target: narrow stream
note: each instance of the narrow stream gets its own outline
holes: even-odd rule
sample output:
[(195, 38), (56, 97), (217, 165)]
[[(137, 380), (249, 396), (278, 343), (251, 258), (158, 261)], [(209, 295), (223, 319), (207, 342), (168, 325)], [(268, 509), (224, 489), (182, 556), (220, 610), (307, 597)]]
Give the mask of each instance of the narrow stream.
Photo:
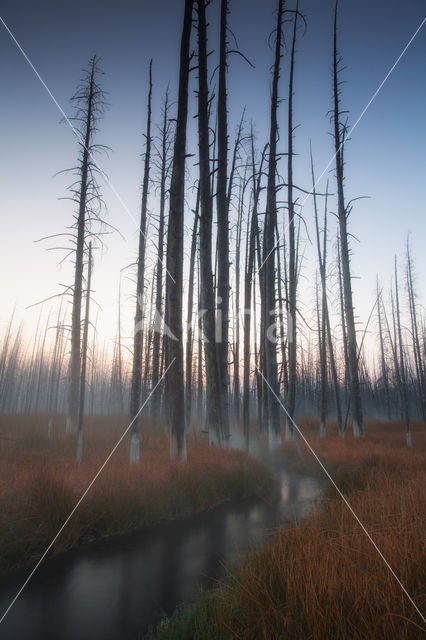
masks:
[[(200, 586), (211, 586), (216, 578), (223, 574), (223, 564), (235, 561), (246, 549), (260, 546), (277, 527), (304, 517), (319, 497), (324, 485), (314, 478), (298, 473), (279, 470), (279, 486), (268, 500), (257, 499), (231, 505), (223, 505), (209, 512), (157, 526), (73, 551), (42, 564), (0, 626), (0, 640), (134, 640), (164, 614), (171, 615), (178, 604), (196, 598)], [(29, 572), (12, 575), (0, 583), (0, 617), (16, 594)]]

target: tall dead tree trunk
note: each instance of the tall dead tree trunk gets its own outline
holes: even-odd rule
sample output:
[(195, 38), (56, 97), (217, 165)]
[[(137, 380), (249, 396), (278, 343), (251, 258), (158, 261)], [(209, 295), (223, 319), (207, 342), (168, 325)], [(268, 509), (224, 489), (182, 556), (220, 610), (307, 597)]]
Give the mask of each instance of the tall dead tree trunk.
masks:
[[(335, 398), (337, 423), (339, 435), (343, 433), (343, 429), (342, 412), (341, 408), (339, 384), (332, 337), (328, 307), (327, 286), (327, 226), (328, 204), (328, 182), (327, 184), (324, 208), (323, 237), (322, 249), (321, 250), (320, 233), (315, 185), (315, 180), (312, 148), (310, 153), (311, 161), (312, 191), (313, 194), (314, 212), (316, 234), (316, 241), (322, 292), (322, 338), (324, 353), (325, 367), (327, 360), (327, 345), (329, 357), (331, 374), (333, 383)], [(324, 374), (323, 365), (321, 361), (321, 368), (322, 376)], [(322, 431), (320, 425), (320, 433)], [(323, 429), (325, 430), (325, 423)]]
[(240, 418), (240, 283), (242, 226), (244, 203), (244, 195), (247, 182), (245, 172), (243, 178), (240, 183), (236, 230), (235, 253), (235, 291), (234, 320), (233, 351), (234, 359), (233, 374), (234, 396), (234, 415), (236, 423), (239, 424)]
[(326, 348), (326, 331), (324, 319), (324, 309), (322, 304), (320, 310), (318, 279), (318, 275), (316, 278), (316, 300), (317, 322), (318, 339), (319, 361), (319, 383), (320, 389), (319, 396), (319, 410), (320, 424), (318, 438), (324, 437), (326, 432), (327, 406), (327, 371)]
[(92, 244), (90, 241), (88, 251), (87, 282), (86, 292), (85, 313), (83, 330), (82, 349), (82, 358), (80, 384), (79, 403), (77, 446), (77, 463), (81, 465), (83, 450), (83, 424), (85, 401), (86, 373), (87, 367), (88, 335), (90, 312), (91, 280), (92, 278)]
[(297, 363), (297, 334), (296, 329), (297, 325), (296, 318), (297, 311), (296, 307), (297, 301), (297, 265), (295, 235), (295, 215), (293, 185), (293, 134), (294, 130), (293, 121), (294, 68), (298, 13), (298, 2), (295, 10), (291, 53), (288, 98), (288, 127), (287, 186), (288, 226), (289, 245), (288, 250), (288, 291), (289, 297), (288, 301), (287, 326), (288, 354), (288, 388), (286, 402), (287, 409), (285, 434), (288, 441), (294, 436), (292, 420), (294, 416), (296, 395)]
[(155, 321), (155, 325), (153, 342), (152, 365), (152, 388), (157, 390), (152, 393), (151, 404), (151, 420), (154, 425), (157, 423), (159, 415), (161, 392), (156, 388), (160, 377), (160, 353), (161, 345), (163, 341), (161, 332), (163, 303), (163, 271), (164, 249), (165, 223), (166, 189), (166, 184), (169, 167), (169, 129), (170, 131), (168, 92), (166, 92), (163, 109), (163, 121), (160, 136), (160, 156), (159, 160), (160, 166), (160, 194), (157, 251), (156, 276)]
[[(252, 287), (255, 262), (256, 241), (259, 235), (258, 218), (258, 209), (264, 160), (266, 151), (266, 145), (263, 151), (258, 172), (256, 172), (256, 168), (254, 148), (254, 135), (252, 130), (251, 135), (251, 159), (253, 198), (253, 202), (250, 222), (248, 232), (248, 243), (245, 268), (244, 291), (244, 332), (243, 336), (244, 346), (244, 351), (243, 358), (244, 362), (243, 377), (243, 428), (245, 439), (246, 450), (249, 451), (249, 429), (250, 407), (250, 380), (251, 358), (250, 348), (251, 326), (252, 298)], [(256, 304), (255, 298), (253, 303)]]
[(349, 377), (350, 379), (349, 368), (348, 345), (345, 318), (345, 310), (343, 288), (342, 272), (340, 254), (340, 246), (339, 233), (337, 236), (337, 262), (338, 272), (339, 294), (339, 303), (341, 323), (343, 348), (344, 364), (344, 386), (346, 403), (345, 418), (340, 435), (344, 436), (347, 427), (347, 423), (350, 406), (350, 400), (348, 397), (350, 386)]
[(199, 189), (197, 195), (196, 207), (194, 213), (194, 220), (192, 234), (190, 254), (188, 291), (187, 308), (187, 317), (186, 324), (187, 328), (186, 347), (186, 369), (185, 392), (185, 403), (186, 425), (189, 426), (190, 424), (192, 408), (192, 371), (193, 349), (193, 330), (192, 326), (193, 308), (194, 281), (195, 277), (195, 261), (197, 245), (197, 239), (199, 216)]
[(277, 163), (277, 148), (278, 126), (277, 118), (278, 102), (278, 90), (282, 41), (283, 0), (279, 0), (276, 33), (275, 57), (272, 84), (270, 119), (269, 161), (263, 247), (262, 285), (264, 289), (264, 306), (262, 339), (265, 362), (264, 373), (266, 379), (267, 417), (269, 444), (271, 449), (281, 444), (280, 423), (280, 412), (278, 400), (279, 390), (277, 371), (277, 361), (276, 344), (271, 333), (271, 327), (275, 324), (276, 316), (276, 291), (275, 256), (276, 252), (275, 241), (275, 233), (277, 216), (276, 185)]
[[(47, 404), (48, 418), (48, 437), (51, 437), (53, 430), (53, 417), (57, 414), (59, 388), (64, 352), (64, 335), (62, 313), (62, 303), (58, 312), (56, 328), (55, 340), (53, 349), (53, 353), (50, 358), (50, 371), (48, 387), (48, 400)], [(2, 377), (2, 372), (0, 366), (0, 381)]]
[(152, 87), (152, 59), (149, 68), (149, 85), (147, 113), (146, 145), (142, 193), (141, 214), (139, 232), (139, 242), (137, 266), (136, 301), (136, 311), (134, 321), (133, 359), (130, 398), (130, 417), (132, 421), (130, 451), (130, 464), (139, 463), (140, 457), (140, 440), (139, 436), (140, 424), (140, 418), (138, 414), (140, 408), (142, 380), (143, 336), (144, 300), (143, 302), (145, 271), (146, 233), (147, 205), (149, 183), (151, 144), (151, 109)]
[(337, 48), (337, 10), (338, 4), (336, 0), (334, 19), (333, 85), (334, 93), (334, 103), (333, 114), (337, 189), (338, 199), (338, 218), (340, 237), (340, 253), (342, 273), (344, 305), (347, 339), (349, 373), (350, 395), (354, 437), (364, 436), (363, 416), (359, 376), (357, 344), (352, 291), (350, 264), (348, 232), (347, 224), (349, 213), (345, 205), (344, 190), (344, 171), (343, 150), (346, 130), (340, 119), (339, 81), (338, 76), (341, 59), (338, 55)]
[[(197, 334), (197, 411), (197, 415), (199, 426), (201, 427), (203, 419), (203, 399), (204, 395), (203, 391), (204, 387), (203, 380), (203, 342), (202, 338), (203, 330), (203, 323), (201, 313), (198, 313)], [(202, 309), (201, 300), (200, 268), (199, 250), (198, 246), (197, 275), (198, 310)]]
[(217, 345), (218, 365), (218, 373), (220, 385), (221, 419), (224, 439), (227, 443), (230, 437), (229, 422), (229, 380), (228, 363), (229, 341), (229, 300), (230, 294), (229, 271), (229, 215), (227, 191), (228, 153), (227, 105), (226, 69), (227, 65), (227, 24), (228, 0), (221, 0), (220, 31), (219, 75), (218, 90), (218, 118), (217, 135), (218, 155), (217, 178), (217, 244), (218, 248), (217, 279), (216, 287), (217, 291), (217, 320), (220, 330), (220, 339)]
[(381, 295), (379, 291), (379, 285), (377, 280), (376, 286), (377, 296), (377, 311), (379, 331), (380, 356), (381, 376), (385, 395), (386, 415), (389, 422), (391, 419), (391, 413), (390, 396), (389, 381), (388, 368), (386, 363), (383, 332), (382, 323), (381, 300)]
[(183, 248), (184, 226), (186, 141), (188, 106), (188, 90), (193, 0), (185, 0), (185, 7), (181, 41), (178, 108), (170, 192), (170, 206), (167, 243), (166, 306), (166, 322), (175, 338), (166, 340), (168, 344), (167, 351), (169, 369), (166, 382), (168, 395), (170, 430), (170, 447), (171, 459), (186, 460), (185, 398), (184, 385), (183, 341), (183, 318), (182, 314), (183, 290)]
[(200, 193), (200, 259), (201, 301), (203, 316), (205, 363), (206, 373), (206, 413), (210, 444), (219, 445), (222, 439), (220, 384), (218, 372), (215, 323), (215, 312), (212, 265), (212, 225), (213, 213), (210, 176), (209, 141), (209, 123), (208, 112), (209, 96), (207, 80), (207, 38), (206, 15), (206, 0), (197, 0), (198, 28), (198, 71), (199, 75), (198, 94), (198, 125), (199, 147)]
[(151, 377), (151, 389), (152, 387), (152, 348), (155, 331), (154, 319), (155, 309), (153, 304), (148, 301), (154, 301), (154, 289), (156, 277), (155, 274), (156, 269), (155, 268), (151, 284), (151, 291), (149, 295), (147, 291), (146, 305), (149, 309), (148, 327), (147, 328), (144, 362), (143, 385), (144, 390), (148, 389), (150, 380)]
[[(234, 327), (234, 369), (233, 373), (234, 393), (234, 416), (237, 424), (239, 424), (240, 418), (240, 360), (239, 339), (240, 327), (239, 323), (240, 295), (240, 253), (242, 226), (243, 200), (240, 196), (238, 206), (238, 215), (236, 239), (235, 278), (235, 304)], [(242, 138), (242, 134), (244, 110), (238, 128), (234, 148), (228, 186), (227, 202), (228, 212), (230, 205), (233, 185), (238, 153)], [(244, 195), (244, 188), (241, 193)]]
[(416, 380), (421, 411), (422, 418), (426, 423), (426, 377), (424, 361), (422, 356), (417, 316), (416, 296), (414, 289), (412, 267), (412, 261), (408, 241), (407, 242), (407, 286), (409, 303), (411, 330), (413, 352), (416, 372)]
[(401, 397), (401, 409), (405, 425), (406, 433), (406, 444), (411, 447), (412, 443), (409, 412), (406, 373), (406, 368), (402, 335), (399, 296), (398, 282), (397, 265), (397, 260), (395, 256), (394, 275), (395, 273), (395, 296), (396, 318), (396, 325), (397, 337), (395, 340), (395, 347), (399, 355), (399, 369), (401, 389), (400, 395)]
[(90, 62), (88, 74), (81, 89), (77, 91), (73, 99), (78, 105), (78, 114), (76, 119), (82, 123), (82, 127), (80, 144), (82, 155), (79, 169), (80, 185), (75, 195), (78, 203), (78, 211), (76, 223), (76, 240), (74, 280), (72, 306), (70, 372), (70, 383), (68, 399), (67, 431), (76, 431), (78, 427), (79, 400), (81, 365), (81, 321), (82, 299), (83, 268), (85, 244), (88, 220), (88, 212), (89, 200), (97, 190), (92, 171), (91, 155), (95, 148), (91, 141), (96, 128), (96, 122), (103, 109), (103, 94), (96, 80), (96, 75), (98, 71), (98, 60), (95, 55)]

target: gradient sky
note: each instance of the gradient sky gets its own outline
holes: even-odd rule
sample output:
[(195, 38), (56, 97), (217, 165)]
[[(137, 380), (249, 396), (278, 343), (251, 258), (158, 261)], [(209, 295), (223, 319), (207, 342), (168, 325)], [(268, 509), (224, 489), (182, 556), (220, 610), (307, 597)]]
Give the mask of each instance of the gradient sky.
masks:
[[(69, 100), (91, 55), (100, 55), (105, 75), (102, 80), (110, 105), (102, 122), (97, 140), (113, 150), (99, 161), (132, 214), (126, 212), (106, 184), (101, 187), (108, 209), (108, 221), (120, 230), (125, 239), (116, 234), (106, 238), (107, 251), (95, 257), (94, 287), (100, 310), (100, 335), (111, 339), (115, 332), (119, 270), (135, 260), (139, 211), (146, 96), (149, 59), (153, 57), (154, 121), (159, 122), (162, 97), (169, 82), (172, 99), (176, 94), (183, 0), (134, 1), (44, 2), (3, 0), (0, 14), (66, 113), (72, 115)], [(16, 303), (16, 317), (23, 320), (29, 331), (39, 311), (24, 308), (61, 290), (57, 283), (70, 284), (73, 276), (69, 266), (57, 267), (62, 254), (45, 250), (55, 242), (33, 243), (40, 237), (62, 232), (72, 221), (72, 203), (62, 199), (71, 178), (54, 173), (75, 165), (78, 146), (68, 125), (59, 123), (62, 116), (7, 32), (0, 23), (0, 74), (2, 89), (0, 132), (2, 151), (0, 162), (2, 231), (0, 241), (2, 311), (0, 317), (1, 331)], [(403, 267), (406, 238), (409, 233), (416, 272), (416, 288), (423, 302), (426, 298), (426, 217), (426, 30), (424, 26), (351, 136), (346, 149), (346, 198), (369, 196), (355, 203), (349, 229), (358, 240), (352, 239), (355, 304), (361, 322), (365, 322), (373, 303), (376, 273), (388, 288), (396, 253)], [(349, 126), (353, 125), (426, 14), (424, 0), (407, 0), (402, 7), (398, 0), (341, 0), (339, 14), (339, 47), (347, 69), (343, 72), (342, 107), (349, 110)], [(308, 29), (297, 45), (295, 97), (295, 120), (296, 180), (303, 188), (310, 188), (308, 141), (312, 140), (317, 176), (323, 171), (334, 152), (327, 113), (331, 106), (331, 80), (333, 0), (301, 0), (300, 9), (307, 17)], [(235, 128), (245, 105), (247, 123), (254, 122), (260, 149), (268, 139), (271, 51), (267, 38), (274, 26), (276, 0), (231, 0), (229, 23), (238, 40), (239, 49), (256, 65), (254, 70), (236, 55), (231, 58), (228, 78), (231, 146)], [(304, 233), (305, 260), (300, 287), (306, 315), (310, 317), (315, 264), (312, 246)], [(284, 55), (281, 91), (282, 151), (286, 151), (285, 138), (288, 55)], [(217, 49), (219, 0), (210, 7), (209, 49)], [(194, 105), (192, 98), (188, 152), (196, 152)], [(124, 300), (126, 333), (130, 334), (133, 311), (129, 293)], [(312, 232), (312, 204), (308, 199), (303, 210), (308, 229)], [(324, 189), (327, 176), (334, 191), (333, 174), (328, 171), (318, 189)], [(334, 221), (330, 216), (330, 233), (335, 233)], [(196, 73), (190, 88), (195, 89)]]

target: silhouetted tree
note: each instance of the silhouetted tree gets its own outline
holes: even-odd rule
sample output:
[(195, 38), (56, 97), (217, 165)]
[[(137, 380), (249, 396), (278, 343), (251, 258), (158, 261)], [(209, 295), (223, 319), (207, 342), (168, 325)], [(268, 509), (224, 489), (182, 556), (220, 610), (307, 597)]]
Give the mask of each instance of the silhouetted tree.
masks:
[(264, 355), (264, 373), (267, 385), (265, 391), (265, 403), (270, 447), (273, 447), (281, 443), (280, 428), (280, 411), (277, 399), (279, 392), (277, 372), (277, 362), (276, 343), (272, 338), (270, 328), (275, 324), (276, 314), (276, 289), (275, 256), (276, 252), (275, 237), (277, 214), (276, 182), (277, 166), (277, 149), (278, 127), (277, 114), (279, 98), (278, 91), (282, 42), (283, 0), (279, 0), (276, 31), (275, 57), (273, 74), (270, 115), (269, 161), (265, 217), (263, 241), (263, 264), (261, 272), (261, 284), (264, 290), (262, 346)]
[(145, 267), (146, 237), (147, 203), (148, 197), (150, 166), (151, 146), (152, 142), (151, 135), (151, 110), (152, 88), (152, 59), (149, 68), (149, 85), (147, 111), (146, 144), (142, 192), (141, 213), (139, 231), (139, 243), (137, 265), (136, 298), (136, 309), (134, 321), (133, 361), (132, 368), (130, 404), (130, 416), (132, 421), (130, 451), (130, 464), (138, 463), (140, 458), (140, 445), (139, 430), (140, 422), (138, 413), (140, 409), (142, 378), (143, 330), (144, 305), (143, 301), (144, 293)]
[(85, 403), (86, 375), (87, 367), (88, 343), (88, 335), (90, 316), (90, 301), (91, 291), (92, 269), (92, 244), (90, 241), (88, 251), (87, 280), (86, 290), (85, 311), (82, 344), (82, 358), (80, 384), (79, 404), (77, 446), (77, 463), (80, 464), (82, 460), (83, 450), (83, 422)]
[(344, 163), (343, 156), (346, 131), (346, 126), (341, 122), (340, 99), (339, 65), (343, 59), (338, 55), (337, 44), (337, 17), (338, 1), (336, 0), (334, 19), (333, 83), (334, 100), (333, 113), (336, 172), (338, 204), (338, 215), (340, 246), (340, 256), (342, 275), (343, 292), (349, 375), (350, 399), (352, 413), (354, 438), (364, 435), (362, 404), (359, 379), (357, 344), (352, 291), (349, 250), (348, 220), (350, 208), (345, 205), (344, 188)]
[(167, 364), (170, 368), (167, 374), (166, 383), (170, 432), (170, 450), (172, 459), (186, 460), (185, 413), (183, 347), (183, 324), (182, 309), (183, 287), (183, 253), (185, 186), (185, 169), (188, 102), (188, 82), (190, 58), (190, 43), (192, 19), (193, 0), (185, 0), (184, 16), (181, 40), (178, 106), (170, 191), (170, 204), (167, 240), (166, 306), (166, 321), (175, 339), (167, 339)]
[(72, 291), (71, 348), (70, 363), (70, 381), (68, 401), (67, 430), (76, 431), (78, 426), (79, 401), (81, 366), (81, 320), (84, 254), (90, 221), (99, 203), (99, 193), (95, 175), (97, 167), (93, 159), (93, 155), (98, 147), (93, 141), (97, 123), (104, 110), (104, 94), (98, 83), (97, 78), (100, 72), (98, 59), (95, 55), (90, 61), (88, 70), (80, 86), (71, 101), (76, 104), (77, 112), (74, 120), (79, 125), (81, 157), (77, 171), (79, 179), (71, 187), (78, 210), (76, 217), (75, 258), (74, 283)]
[(213, 214), (210, 173), (209, 142), (209, 95), (207, 79), (207, 36), (206, 13), (206, 0), (197, 0), (198, 34), (198, 115), (199, 158), (200, 218), (200, 267), (201, 289), (201, 303), (203, 314), (204, 342), (206, 378), (206, 414), (210, 444), (220, 444), (222, 437), (220, 386), (217, 360), (214, 295), (212, 265), (212, 228)]

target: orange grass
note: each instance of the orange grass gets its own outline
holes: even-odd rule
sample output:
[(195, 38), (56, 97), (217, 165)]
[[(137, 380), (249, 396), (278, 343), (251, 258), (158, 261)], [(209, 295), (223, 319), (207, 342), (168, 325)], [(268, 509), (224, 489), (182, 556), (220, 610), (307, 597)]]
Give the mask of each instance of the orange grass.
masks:
[[(330, 485), (319, 509), (306, 521), (290, 529), (282, 530), (262, 549), (247, 556), (223, 581), (220, 588), (204, 597), (175, 623), (159, 625), (156, 638), (181, 638), (265, 640), (291, 639), (328, 640), (379, 640), (424, 638), (426, 630), (420, 617), (383, 561), (334, 489)], [(424, 612), (425, 599), (424, 594), (426, 560), (425, 547), (425, 426), (419, 422), (413, 425), (413, 450), (405, 446), (404, 430), (400, 424), (371, 421), (367, 425), (366, 438), (356, 442), (348, 432), (344, 440), (337, 435), (329, 436), (319, 443), (315, 441), (318, 425), (314, 420), (300, 420), (300, 426), (344, 493), (359, 517), (418, 607)]]
[[(126, 437), (56, 542), (52, 551), (55, 555), (85, 541), (116, 534), (207, 509), (225, 501), (265, 492), (271, 487), (272, 480), (268, 469), (242, 452), (207, 448), (204, 436), (197, 434), (188, 437), (188, 464), (170, 463), (168, 438), (162, 429), (154, 430), (145, 423), (142, 428), (141, 465), (129, 466), (129, 441)], [(49, 544), (127, 426), (126, 418), (122, 416), (88, 417), (84, 438), (83, 465), (75, 465), (76, 437), (65, 434), (64, 419), (60, 419), (51, 438), (47, 437), (47, 416), (0, 416), (0, 571), (4, 572), (35, 561)]]

